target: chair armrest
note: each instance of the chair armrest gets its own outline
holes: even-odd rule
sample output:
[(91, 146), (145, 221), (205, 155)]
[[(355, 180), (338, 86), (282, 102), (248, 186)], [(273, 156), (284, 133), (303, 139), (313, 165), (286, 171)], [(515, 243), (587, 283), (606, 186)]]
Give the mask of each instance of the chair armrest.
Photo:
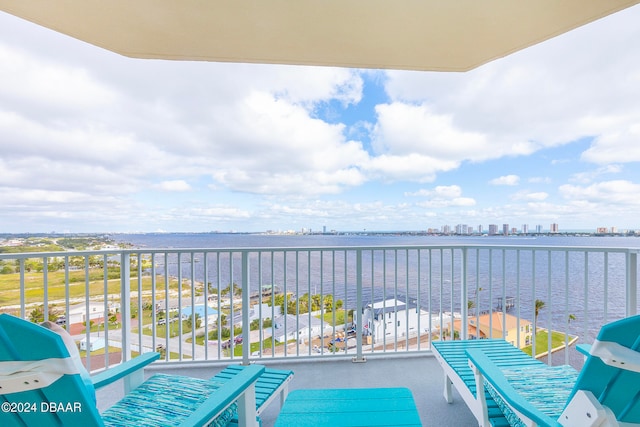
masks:
[(160, 359), (160, 354), (156, 352), (147, 352), (149, 353), (144, 353), (139, 356), (120, 364), (106, 370), (91, 377), (94, 387), (98, 389), (128, 376), (141, 370), (146, 366), (150, 364), (154, 361)]
[(579, 352), (585, 356), (589, 356), (590, 354), (591, 348), (591, 344), (579, 344), (575, 347), (578, 351)]
[[(538, 425), (549, 426), (561, 426), (558, 422), (540, 411), (532, 405), (510, 385), (499, 367), (489, 358), (484, 353), (481, 349), (468, 349), (466, 351), (472, 370), (478, 370), (485, 380), (489, 383), (505, 402), (508, 405), (517, 413), (533, 421)], [(480, 394), (480, 391), (475, 392)]]
[(179, 425), (182, 427), (198, 427), (207, 424), (214, 419), (231, 404), (238, 400), (238, 416), (239, 426), (253, 426), (257, 425), (256, 416), (255, 387), (255, 383), (265, 369), (262, 365), (249, 365), (234, 377), (225, 383), (218, 389), (195, 411), (184, 421)]

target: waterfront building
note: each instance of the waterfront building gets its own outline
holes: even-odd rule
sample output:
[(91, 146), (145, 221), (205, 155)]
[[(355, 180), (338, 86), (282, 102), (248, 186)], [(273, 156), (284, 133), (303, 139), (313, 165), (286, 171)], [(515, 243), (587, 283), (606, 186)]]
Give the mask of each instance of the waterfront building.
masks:
[(429, 327), (429, 312), (423, 310), (419, 308), (415, 300), (406, 301), (399, 297), (375, 302), (364, 307), (363, 312), (363, 334), (370, 337), (373, 344), (383, 342), (386, 338), (390, 343), (399, 337), (405, 337), (408, 332), (409, 337), (418, 335), (420, 328), (424, 329)]
[(543, 231), (543, 226), (541, 225), (536, 225), (536, 232), (537, 234), (541, 234)]
[(505, 236), (509, 235), (509, 224), (503, 224), (503, 235), (505, 235)]
[(559, 227), (557, 223), (552, 223), (550, 226), (550, 233), (558, 233), (559, 231)]
[(455, 234), (460, 235), (465, 235), (469, 234), (468, 229), (468, 225), (466, 224), (457, 224), (455, 228)]
[(322, 336), (322, 321), (314, 316), (297, 316), (290, 314), (278, 315), (273, 318), (273, 337), (277, 342), (282, 343), (293, 340), (303, 339), (307, 337), (311, 337)]
[(523, 224), (522, 227), (522, 234), (528, 234), (529, 232), (528, 224)]
[(490, 224), (489, 226), (489, 230), (488, 234), (491, 235), (497, 235), (498, 233), (498, 228), (497, 224)]
[[(531, 345), (533, 328), (531, 322), (525, 319), (517, 317), (507, 313), (496, 311), (495, 312), (482, 314), (477, 319), (472, 316), (469, 319), (469, 334), (477, 338), (484, 339), (489, 337), (496, 338), (503, 338), (516, 347), (521, 348)], [(454, 321), (454, 329), (460, 331), (461, 319)]]

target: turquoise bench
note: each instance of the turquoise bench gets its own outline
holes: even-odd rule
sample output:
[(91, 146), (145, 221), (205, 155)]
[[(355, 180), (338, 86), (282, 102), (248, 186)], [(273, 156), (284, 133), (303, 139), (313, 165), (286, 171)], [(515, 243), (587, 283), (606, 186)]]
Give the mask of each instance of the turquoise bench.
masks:
[(497, 365), (504, 368), (511, 367), (534, 366), (543, 365), (543, 363), (532, 358), (502, 339), (480, 339), (472, 340), (436, 341), (432, 343), (432, 349), (435, 356), (444, 371), (444, 397), (449, 404), (453, 402), (452, 389), (453, 385), (478, 422), (480, 427), (507, 427), (509, 424), (499, 406), (487, 391), (483, 390), (480, 396), (477, 395), (475, 374), (469, 364), (469, 360), (466, 351), (470, 349), (480, 349)]
[[(270, 403), (278, 397), (280, 398), (280, 406), (282, 407), (288, 394), (289, 383), (293, 378), (293, 371), (287, 370), (280, 370), (265, 368), (264, 372), (260, 375), (255, 384), (256, 414), (259, 416)], [(247, 367), (240, 365), (230, 365), (210, 379), (219, 383), (224, 383), (230, 381), (243, 371)], [(237, 424), (237, 416), (231, 423)]]
[(369, 427), (388, 426), (408, 426), (417, 427), (422, 425), (411, 391), (406, 388), (361, 388), (359, 389), (301, 389), (292, 391), (286, 400), (276, 421), (275, 427), (333, 427), (337, 426), (346, 427), (365, 426)]

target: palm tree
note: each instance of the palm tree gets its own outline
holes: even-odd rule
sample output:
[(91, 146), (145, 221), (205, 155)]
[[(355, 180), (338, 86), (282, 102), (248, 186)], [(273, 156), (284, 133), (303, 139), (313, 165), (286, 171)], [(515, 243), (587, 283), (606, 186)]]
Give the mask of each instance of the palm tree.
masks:
[(545, 302), (541, 300), (537, 299), (536, 299), (535, 303), (534, 322), (534, 332), (537, 331), (537, 320), (540, 310), (542, 310), (545, 306)]

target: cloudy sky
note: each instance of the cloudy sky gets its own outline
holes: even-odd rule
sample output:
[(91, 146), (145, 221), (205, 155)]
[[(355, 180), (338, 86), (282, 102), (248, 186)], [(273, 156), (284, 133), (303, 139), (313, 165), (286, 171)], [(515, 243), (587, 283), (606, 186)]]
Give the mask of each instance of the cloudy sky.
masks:
[(419, 230), (457, 224), (482, 225), (510, 223), (513, 227), (559, 224), (561, 230), (594, 229), (599, 226), (640, 229), (640, 25), (640, 7), (635, 7), (464, 74), (309, 67), (160, 61), (125, 58), (0, 12), (0, 232), (256, 231), (313, 229), (360, 230)]

